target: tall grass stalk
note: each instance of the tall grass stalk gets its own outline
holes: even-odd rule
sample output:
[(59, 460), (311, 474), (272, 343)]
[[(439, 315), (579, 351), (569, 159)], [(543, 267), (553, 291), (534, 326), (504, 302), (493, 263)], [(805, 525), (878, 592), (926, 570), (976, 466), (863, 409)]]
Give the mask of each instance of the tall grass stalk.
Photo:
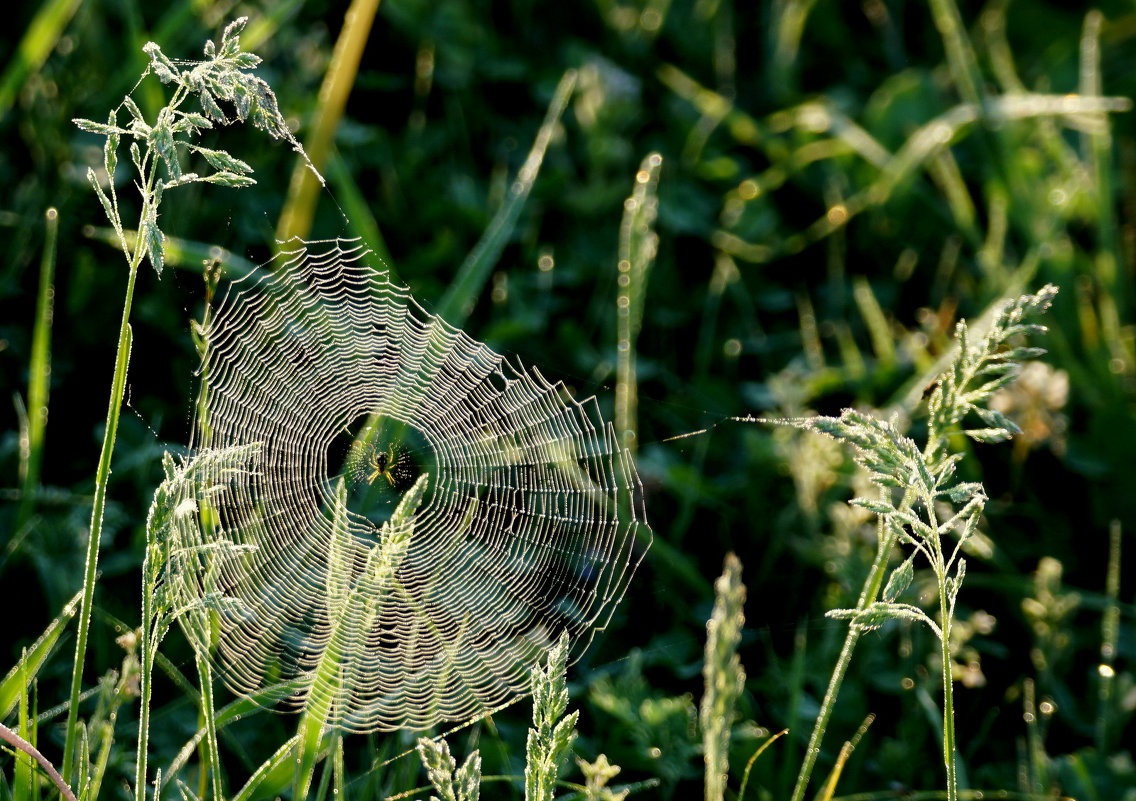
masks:
[(976, 57), (966, 32), (957, 4), (952, 0), (929, 0), (934, 21), (943, 41), (951, 77), (964, 100), (969, 103), (978, 105), (983, 102), (982, 83)]
[(1106, 605), (1102, 618), (1098, 691), (1098, 710), (1096, 718), (1095, 744), (1100, 753), (1107, 753), (1112, 741), (1111, 731), (1116, 715), (1116, 706), (1114, 698), (1116, 691), (1116, 675), (1114, 666), (1118, 650), (1120, 634), (1120, 575), (1122, 528), (1119, 521), (1112, 521), (1109, 534), (1109, 549), (1105, 591)]
[[(204, 147), (191, 142), (204, 130), (236, 121), (249, 122), (276, 138), (285, 139), (303, 156), (303, 150), (287, 128), (269, 84), (251, 74), (261, 59), (240, 49), (240, 35), (248, 19), (242, 17), (226, 27), (219, 45), (207, 41), (204, 50), (205, 60), (183, 70), (163, 54), (159, 46), (151, 41), (143, 49), (150, 60), (136, 87), (152, 72), (176, 89), (150, 124), (129, 94), (109, 115), (105, 124), (79, 118), (73, 122), (82, 130), (103, 136), (103, 180), (91, 167), (86, 174), (115, 232), (128, 266), (128, 273), (105, 428), (96, 475), (66, 729), (64, 776), (69, 780), (76, 774), (75, 751), (78, 734), (78, 713), (109, 476), (133, 338), (129, 320), (140, 265), (147, 258), (159, 275), (164, 265), (164, 235), (158, 223), (160, 205), (167, 190), (194, 183), (210, 183), (239, 188), (255, 184), (250, 166), (224, 151)], [(120, 212), (115, 180), (120, 141), (124, 136), (133, 140), (128, 150), (142, 201), (136, 237), (127, 239)], [(143, 593), (143, 653), (145, 682), (157, 647), (149, 642), (148, 630), (157, 612), (147, 608), (147, 592)], [(135, 793), (140, 798), (145, 797), (145, 728), (140, 734)], [(200, 158), (211, 171), (203, 175), (182, 169), (183, 154)], [(186, 111), (181, 106), (193, 96), (200, 101), (201, 112)], [(148, 699), (143, 696), (140, 724), (148, 723)], [(124, 127), (118, 124), (118, 114), (124, 107), (131, 119)], [(217, 101), (231, 103), (235, 112), (231, 118)]]
[[(898, 431), (894, 424), (848, 409), (838, 418), (822, 417), (780, 421), (807, 430), (817, 431), (852, 446), (857, 462), (868, 471), (879, 498), (856, 498), (851, 502), (877, 515), (877, 552), (854, 609), (834, 610), (828, 614), (851, 622), (816, 720), (792, 795), (792, 801), (803, 800), (834, 705), (860, 634), (893, 619), (926, 623), (939, 638), (943, 680), (942, 739), (948, 801), (958, 801), (957, 745), (954, 727), (953, 674), (950, 636), (956, 601), (967, 569), (961, 548), (976, 529), (987, 499), (980, 483), (956, 481), (955, 471), (962, 454), (949, 453), (949, 438), (960, 430), (976, 442), (1000, 442), (1020, 432), (1013, 422), (985, 405), (991, 396), (1016, 378), (1019, 363), (1044, 353), (1043, 349), (1023, 346), (1018, 340), (1046, 329), (1026, 320), (1047, 310), (1058, 290), (1048, 285), (1042, 291), (1002, 304), (984, 336), (973, 338), (965, 322), (960, 322), (955, 333), (957, 350), (948, 368), (935, 383), (928, 402), (928, 435), (922, 448)], [(917, 607), (898, 600), (912, 582), (915, 556), (922, 556), (932, 569), (937, 583), (938, 624)], [(883, 584), (891, 552), (900, 543), (912, 551)], [(977, 428), (963, 420), (977, 417)], [(948, 507), (951, 513), (944, 519), (939, 513)], [(954, 544), (945, 549), (945, 537)]]
[(529, 731), (526, 746), (525, 801), (552, 801), (559, 769), (576, 735), (574, 730), (579, 714), (578, 710), (567, 713), (568, 695), (566, 684), (566, 667), (569, 647), (568, 634), (564, 633), (549, 653), (545, 667), (534, 665), (531, 676), (533, 703), (532, 727)]
[[(523, 164), (511, 184), (504, 200), (480, 238), (463, 261), (436, 307), (435, 313), (455, 327), (462, 327), (475, 305), (476, 301), (514, 230), (541, 169), (546, 153), (576, 87), (577, 71), (570, 69), (564, 72), (554, 92), (541, 125)], [(370, 440), (362, 437), (372, 437), (383, 428), (384, 421), (381, 415), (371, 414), (360, 430), (359, 444), (367, 444)], [(386, 431), (391, 439), (397, 440), (403, 424), (397, 423)]]
[(51, 365), (51, 340), (54, 300), (54, 282), (59, 224), (57, 209), (49, 208), (45, 214), (45, 236), (37, 296), (36, 316), (33, 332), (27, 401), (27, 417), (26, 432), (21, 438), (21, 495), (14, 530), (19, 535), (35, 507), (41, 473), (45, 430), (48, 413)]
[[(116, 353), (103, 440), (98, 462), (86, 551), (81, 600), (71, 683), (64, 749), (64, 777), (69, 782), (75, 775), (74, 752), (78, 730), (78, 714), (94, 591), (96, 582), (99, 547), (102, 531), (111, 458), (113, 453), (130, 354), (132, 334), (129, 322), (138, 270), (144, 254), (142, 246), (136, 246), (128, 258), (128, 275), (116, 348)], [(141, 184), (152, 189), (152, 184)]]
[(204, 799), (207, 772), (212, 792), (212, 797), (218, 801), (224, 799), (217, 732), (216, 717), (214, 704), (212, 667), (208, 659), (201, 654), (195, 652), (195, 661), (199, 679), (201, 694), (201, 723), (205, 730), (204, 742), (200, 751), (203, 767), (199, 795)]
[(724, 572), (715, 583), (716, 599), (711, 617), (708, 622), (703, 671), (705, 687), (700, 710), (705, 772), (704, 792), (706, 801), (724, 801), (729, 768), (729, 749), (736, 704), (744, 688), (745, 673), (737, 653), (744, 621), (744, 604), (746, 589), (741, 579), (742, 566), (737, 557), (731, 552), (726, 558)]
[(659, 153), (650, 153), (642, 162), (636, 174), (633, 192), (625, 201), (619, 239), (616, 316), (617, 326), (615, 409), (615, 428), (621, 445), (635, 453), (638, 439), (637, 406), (636, 344), (641, 327), (648, 274), (657, 253), (658, 237), (653, 228), (658, 208), (658, 182), (663, 160)]

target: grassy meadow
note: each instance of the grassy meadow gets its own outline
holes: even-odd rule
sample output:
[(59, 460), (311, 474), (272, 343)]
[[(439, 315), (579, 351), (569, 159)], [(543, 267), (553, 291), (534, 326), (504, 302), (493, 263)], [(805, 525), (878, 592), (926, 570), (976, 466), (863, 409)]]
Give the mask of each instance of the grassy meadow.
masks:
[[(0, 722), (56, 765), (81, 798), (135, 799), (139, 718), (148, 718), (148, 779), (164, 798), (475, 798), (464, 772), (449, 797), (421, 764), (449, 756), (415, 748), (420, 731), (321, 738), (318, 722), (295, 778), (285, 745), (308, 725), (238, 698), (208, 680), (177, 625), (149, 660), (136, 632), (146, 616), (147, 514), (163, 474), (162, 452), (184, 455), (192, 434), (200, 357), (194, 332), (215, 290), (273, 257), (275, 239), (361, 237), (427, 311), (599, 405), (635, 458), (654, 539), (611, 622), (567, 673), (567, 711), (579, 711), (569, 756), (555, 736), (563, 662), (540, 672), (535, 746), (528, 699), (446, 736), (458, 765), (479, 750), (482, 798), (839, 799), (1136, 799), (1136, 473), (1136, 115), (1136, 9), (1116, 0), (1080, 7), (1042, 0), (864, 0), (860, 2), (685, 0), (299, 2), (43, 0), (16, 5), (0, 42), (0, 301), (0, 549)], [(152, 187), (136, 180), (125, 139), (109, 171), (103, 136), (73, 119), (103, 121), (127, 94), (151, 122), (172, 98), (142, 47), (153, 41), (182, 70), (237, 17), (248, 16), (239, 44), (257, 55), (285, 127), (218, 123), (193, 141), (246, 163), (256, 184), (237, 178), (172, 187), (155, 213)], [(0, 801), (60, 797), (30, 757), (6, 739), (0, 751)], [(127, 253), (87, 176), (116, 190)], [(292, 135), (327, 180), (321, 189), (287, 139)], [(124, 399), (107, 435), (107, 399), (116, 381)], [(187, 169), (203, 172), (202, 154), (180, 150)], [(959, 356), (957, 324), (965, 318), (971, 334)], [(159, 142), (147, 169), (167, 169)]]

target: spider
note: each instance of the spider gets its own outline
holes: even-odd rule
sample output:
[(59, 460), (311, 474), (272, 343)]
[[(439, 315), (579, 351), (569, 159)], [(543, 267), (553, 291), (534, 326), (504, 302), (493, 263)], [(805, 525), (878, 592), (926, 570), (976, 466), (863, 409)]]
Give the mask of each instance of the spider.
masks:
[(398, 489), (404, 485), (412, 473), (407, 452), (393, 444), (383, 450), (371, 445), (357, 447), (354, 474), (357, 481), (361, 480), (371, 485), (381, 477), (386, 479), (391, 488)]

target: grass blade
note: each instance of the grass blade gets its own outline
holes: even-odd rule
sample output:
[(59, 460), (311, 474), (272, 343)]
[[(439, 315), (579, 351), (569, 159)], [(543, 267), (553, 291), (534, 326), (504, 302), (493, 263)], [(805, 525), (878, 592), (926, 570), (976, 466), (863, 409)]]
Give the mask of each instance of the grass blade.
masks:
[(78, 592), (64, 607), (60, 614), (51, 622), (40, 636), (25, 653), (22, 659), (0, 682), (0, 719), (7, 718), (16, 707), (21, 695), (25, 690), (25, 682), (35, 679), (39, 671), (53, 651), (68, 622), (75, 614), (80, 596)]
[(32, 345), (27, 402), (27, 422), (26, 437), (21, 437), (21, 495), (14, 530), (20, 531), (33, 510), (40, 480), (43, 453), (44, 433), (47, 420), (51, 365), (51, 337), (53, 318), (54, 276), (58, 235), (58, 211), (50, 207), (45, 214), (45, 244), (42, 258)]
[(575, 70), (567, 70), (561, 78), (526, 160), (511, 185), (507, 197), (482, 236), (458, 270), (447, 291), (437, 306), (437, 314), (456, 326), (461, 327), (469, 315), (485, 283), (512, 233), (541, 167), (546, 152), (576, 84), (577, 75)]
[(647, 279), (657, 251), (658, 239), (653, 227), (658, 208), (657, 187), (663, 160), (659, 153), (651, 153), (642, 162), (636, 174), (633, 192), (624, 205), (625, 211), (620, 230), (618, 259), (617, 328), (617, 358), (615, 400), (615, 430), (621, 444), (634, 454), (638, 438), (637, 415), (637, 383), (635, 357), (636, 344), (641, 327)]
[(267, 760), (259, 766), (242, 789), (233, 797), (231, 801), (251, 801), (256, 798), (275, 797), (287, 787), (293, 773), (291, 764), (295, 750), (299, 742), (299, 734), (289, 739)]

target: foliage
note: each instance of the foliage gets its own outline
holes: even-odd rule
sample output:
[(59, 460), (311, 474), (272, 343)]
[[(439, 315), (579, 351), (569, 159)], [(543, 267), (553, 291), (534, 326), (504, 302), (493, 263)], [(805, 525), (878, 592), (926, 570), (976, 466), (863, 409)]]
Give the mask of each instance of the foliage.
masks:
[(700, 709), (700, 720), (703, 736), (705, 771), (705, 798), (709, 801), (723, 800), (729, 772), (729, 745), (737, 701), (745, 687), (745, 672), (736, 653), (744, 623), (743, 607), (746, 589), (741, 579), (742, 567), (736, 556), (728, 554), (724, 574), (715, 582), (716, 596), (714, 610), (707, 624), (707, 638), (703, 668), (705, 688)]
[[(1021, 431), (1016, 424), (987, 405), (994, 394), (1014, 380), (1020, 368), (1019, 360), (1040, 356), (1044, 349), (1010, 344), (1027, 334), (1045, 332), (1044, 327), (1026, 320), (1049, 308), (1058, 290), (1050, 284), (1037, 293), (1009, 301), (998, 307), (989, 331), (975, 343), (970, 341), (965, 320), (956, 325), (957, 351), (946, 371), (934, 382), (928, 403), (929, 420), (926, 444), (921, 449), (914, 440), (899, 433), (894, 424), (847, 408), (838, 418), (821, 417), (784, 421), (792, 425), (821, 433), (851, 446), (877, 497), (856, 497), (850, 502), (880, 517), (877, 559), (865, 579), (856, 608), (831, 610), (828, 616), (849, 619), (850, 626), (840, 658), (826, 694), (794, 792), (794, 799), (803, 797), (813, 765), (811, 754), (816, 753), (855, 643), (862, 632), (878, 628), (889, 619), (926, 623), (940, 642), (943, 691), (943, 736), (948, 800), (958, 797), (953, 691), (952, 627), (967, 563), (961, 554), (972, 542), (988, 499), (981, 483), (957, 480), (956, 473), (963, 454), (948, 452), (947, 439), (969, 413), (979, 418), (983, 428), (963, 428), (963, 433), (978, 442), (1000, 442)], [(910, 587), (914, 575), (913, 562), (916, 555), (923, 556), (934, 574), (939, 604), (938, 624), (915, 605), (896, 600)], [(912, 547), (912, 554), (894, 568), (877, 601), (888, 555), (897, 543)], [(944, 549), (945, 538), (956, 540)]]
[(420, 738), (416, 747), (420, 758), (427, 773), (427, 777), (439, 795), (431, 797), (431, 801), (478, 801), (480, 796), (481, 768), (480, 755), (476, 750), (469, 755), (459, 770), (446, 741)]
[[(1136, 446), (1133, 305), (1129, 100), (1136, 92), (1130, 61), (1136, 11), (1116, 0), (1086, 10), (1033, 0), (917, 4), (612, 0), (566, 5), (383, 0), (357, 71), (334, 71), (351, 93), (326, 163), (313, 236), (364, 235), (427, 306), (460, 309), (467, 332), (610, 405), (633, 366), (638, 460), (656, 543), (621, 611), (568, 675), (580, 714), (573, 748), (593, 766), (603, 752), (622, 767), (620, 791), (658, 777), (657, 797), (698, 797), (704, 784), (698, 710), (704, 634), (723, 554), (734, 551), (746, 566), (747, 618), (736, 652), (749, 669), (730, 733), (728, 794), (747, 775), (745, 798), (790, 796), (848, 626), (826, 612), (856, 609), (863, 579), (880, 555), (872, 503), (884, 503), (852, 456), (805, 430), (731, 423), (730, 417), (838, 419), (844, 407), (881, 414), (846, 419), (893, 443), (926, 441), (931, 425), (920, 414), (943, 384), (958, 318), (969, 317), (972, 345), (999, 302), (1052, 282), (1063, 289), (1048, 316), (1047, 363), (979, 405), (1023, 429), (1006, 445), (978, 448), (943, 419), (937, 470), (961, 453), (952, 483), (984, 486), (983, 516), (957, 554), (968, 566), (949, 639), (961, 786), (1038, 795), (1119, 798), (1132, 787), (1132, 528), (1136, 515), (1129, 465)], [(0, 435), (0, 583), (16, 588), (18, 608), (0, 637), (8, 727), (18, 731), (22, 687), (29, 739), (58, 766), (69, 682), (81, 679), (76, 751), (92, 769), (73, 784), (108, 799), (132, 781), (139, 656), (115, 642), (141, 624), (138, 577), (146, 554), (145, 511), (162, 478), (161, 453), (185, 442), (197, 355), (185, 328), (202, 313), (201, 261), (228, 279), (268, 258), (296, 159), (290, 148), (262, 148), (262, 132), (228, 128), (195, 107), (212, 129), (160, 111), (184, 85), (137, 78), (159, 67), (142, 45), (158, 41), (164, 53), (196, 53), (205, 37), (222, 41), (205, 62), (223, 57), (228, 6), (184, 0), (160, 5), (43, 0), (14, 8), (0, 70), (0, 228), (0, 382), (22, 401)], [(931, 696), (946, 660), (935, 630), (919, 619), (890, 621), (862, 639), (845, 673), (816, 765), (841, 795), (942, 791), (941, 712)], [(327, 112), (321, 93), (347, 4), (269, 0), (252, 13), (240, 41), (263, 58), (255, 74), (274, 87), (285, 128), (302, 141)], [(83, 577), (105, 395), (125, 273), (114, 266), (125, 243), (139, 259), (158, 256), (163, 276), (141, 275), (131, 320), (131, 374), (107, 485), (86, 672), (75, 672), (65, 644)], [(164, 642), (155, 663), (152, 763), (198, 798), (215, 796), (194, 654), (175, 631)], [(183, 175), (243, 174), (199, 149), (239, 154), (258, 180), (240, 193), (209, 193), (205, 179), (180, 183), (152, 209), (132, 199), (133, 159), (107, 167), (104, 135), (77, 131), (69, 121), (114, 106), (130, 92), (143, 122), (123, 106), (111, 133), (144, 152), (151, 137)], [(218, 694), (215, 732), (224, 786), (234, 788), (279, 756), (282, 794), (292, 781), (291, 719), (264, 714), (259, 703)], [(327, 785), (364, 798), (401, 794), (423, 784), (408, 734), (324, 746)], [(626, 294), (633, 352), (620, 356), (618, 260), (625, 199), (648, 155), (659, 154), (649, 278)], [(913, 607), (941, 628), (936, 570), (899, 539), (883, 558), (876, 601)], [(457, 735), (520, 797), (526, 711), (505, 710)], [(92, 169), (122, 228), (89, 226), (105, 213), (86, 176)], [(20, 763), (0, 754), (0, 798), (9, 795)], [(176, 180), (158, 150), (144, 165), (155, 182)], [(974, 412), (956, 425), (976, 431), (1009, 427)], [(879, 715), (846, 760), (841, 749), (871, 712)], [(914, 521), (937, 530), (948, 518), (919, 505)], [(216, 86), (207, 90), (230, 120), (241, 113)], [(50, 208), (57, 211), (58, 265), (49, 255)], [(202, 64), (160, 63), (181, 80)], [(228, 72), (246, 91), (250, 120), (257, 86)], [(944, 569), (959, 540), (941, 539)], [(466, 260), (460, 297), (446, 294)], [(532, 152), (540, 165), (515, 184)]]
[(549, 801), (553, 798), (559, 769), (575, 736), (574, 728), (579, 716), (578, 710), (566, 715), (568, 699), (565, 669), (569, 646), (569, 641), (566, 633), (549, 653), (546, 666), (533, 668), (531, 684), (533, 699), (532, 727), (529, 731), (526, 747), (525, 792), (526, 801)]

